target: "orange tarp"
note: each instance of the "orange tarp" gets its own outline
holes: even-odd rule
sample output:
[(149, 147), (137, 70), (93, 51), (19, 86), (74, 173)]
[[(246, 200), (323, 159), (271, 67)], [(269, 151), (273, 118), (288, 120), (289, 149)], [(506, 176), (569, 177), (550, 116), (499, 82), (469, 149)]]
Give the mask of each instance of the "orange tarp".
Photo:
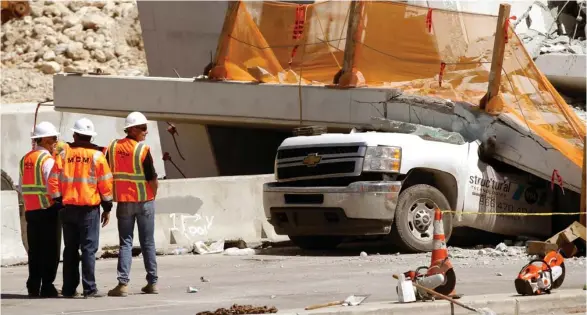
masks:
[[(477, 104), (487, 91), (497, 17), (493, 16), (426, 8), (395, 2), (364, 1), (364, 10), (361, 16), (362, 30), (355, 48), (354, 68), (363, 74), (367, 86), (400, 88), (406, 93), (438, 97)], [(307, 85), (321, 85), (332, 84), (336, 73), (342, 68), (350, 6), (349, 1), (326, 1), (305, 5), (275, 2), (240, 2), (232, 29), (220, 39), (228, 46), (224, 54), (216, 59), (226, 67), (228, 80)], [(507, 37), (499, 97), (492, 98), (492, 102), (517, 117), (535, 133), (578, 165), (582, 167), (585, 126), (532, 61), (519, 38), (510, 28), (507, 34), (497, 34)]]

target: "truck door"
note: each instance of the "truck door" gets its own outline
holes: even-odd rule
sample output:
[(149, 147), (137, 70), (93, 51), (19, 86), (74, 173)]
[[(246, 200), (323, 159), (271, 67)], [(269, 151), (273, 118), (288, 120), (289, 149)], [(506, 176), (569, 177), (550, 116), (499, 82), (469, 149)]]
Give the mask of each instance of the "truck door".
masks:
[[(487, 164), (480, 160), (474, 150), (470, 150), (468, 162), (468, 175), (466, 183), (462, 225), (494, 233), (515, 236), (526, 236), (547, 237), (551, 235), (551, 216), (523, 216), (529, 213), (545, 213), (552, 212), (552, 194), (546, 181), (539, 179), (530, 181), (531, 175), (505, 164), (498, 162), (493, 165)], [(513, 215), (496, 215), (501, 213)]]

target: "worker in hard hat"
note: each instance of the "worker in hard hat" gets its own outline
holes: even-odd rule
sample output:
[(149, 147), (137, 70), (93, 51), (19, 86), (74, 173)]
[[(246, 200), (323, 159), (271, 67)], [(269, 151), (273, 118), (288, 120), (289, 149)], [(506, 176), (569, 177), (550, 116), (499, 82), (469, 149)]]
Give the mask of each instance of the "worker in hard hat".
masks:
[(60, 239), (59, 210), (61, 205), (54, 202), (48, 193), (48, 182), (51, 170), (55, 164), (52, 155), (53, 148), (57, 140), (59, 133), (52, 123), (44, 121), (36, 125), (31, 137), (34, 143), (33, 149), (24, 155), (20, 162), (19, 185), (24, 204), (27, 227), (28, 255), (28, 267), (29, 275), (26, 285), (29, 297), (58, 297), (58, 292), (53, 284), (57, 273), (60, 256)]
[(158, 187), (157, 174), (155, 170), (149, 146), (144, 143), (147, 133), (147, 119), (141, 112), (132, 112), (126, 117), (124, 130), (127, 135), (125, 138), (112, 141), (107, 150), (107, 159), (114, 175), (114, 199), (117, 203), (116, 215), (118, 220), (119, 243), (118, 272), (118, 285), (108, 292), (108, 296), (127, 296), (128, 292), (129, 275), (131, 270), (133, 235), (135, 220), (138, 226), (139, 241), (143, 257), (147, 283), (141, 290), (144, 293), (157, 294), (158, 290), (156, 285), (158, 280), (157, 271), (156, 252), (154, 239), (155, 217), (155, 207), (154, 200), (156, 196)]
[[(58, 154), (50, 177), (49, 193), (54, 200), (63, 204), (64, 208), (61, 212), (61, 219), (65, 246), (63, 254), (63, 280), (62, 295), (67, 298), (77, 295), (76, 290), (80, 281), (79, 266), (80, 258), (78, 252), (81, 248), (81, 255), (83, 296), (88, 297), (99, 297), (103, 296), (97, 289), (95, 278), (95, 256), (99, 245), (100, 221), (103, 227), (108, 224), (113, 203), (112, 180), (112, 174), (103, 153), (90, 141), (96, 134), (93, 123), (88, 118), (82, 118), (76, 121), (72, 129), (74, 141)], [(104, 210), (100, 218), (100, 205)]]
[[(55, 159), (55, 156), (68, 147), (69, 147), (70, 143), (63, 141), (57, 141), (54, 152), (53, 156)], [(106, 147), (99, 146), (95, 145), (96, 149), (101, 151), (104, 155), (106, 152)]]

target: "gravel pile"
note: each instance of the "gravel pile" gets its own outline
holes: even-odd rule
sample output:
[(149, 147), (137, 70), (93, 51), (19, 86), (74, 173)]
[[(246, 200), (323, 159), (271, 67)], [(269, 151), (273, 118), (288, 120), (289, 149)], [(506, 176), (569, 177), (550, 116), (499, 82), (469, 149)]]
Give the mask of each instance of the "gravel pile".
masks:
[(98, 69), (105, 73), (124, 75), (147, 75), (147, 68), (136, 1), (31, 1), (31, 14), (21, 19), (14, 19), (2, 25), (2, 55), (1, 60), (2, 82), (2, 103), (43, 101), (48, 98), (52, 98), (52, 74), (63, 72), (94, 72)]

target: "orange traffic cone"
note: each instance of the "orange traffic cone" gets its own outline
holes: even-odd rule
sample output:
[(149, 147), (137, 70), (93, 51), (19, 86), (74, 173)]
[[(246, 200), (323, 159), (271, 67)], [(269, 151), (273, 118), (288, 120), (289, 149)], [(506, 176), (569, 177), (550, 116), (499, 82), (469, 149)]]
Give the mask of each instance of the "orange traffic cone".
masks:
[(436, 288), (435, 291), (447, 295), (454, 295), (455, 293), (454, 289), (456, 285), (456, 277), (451, 263), (448, 256), (448, 252), (444, 232), (441, 209), (435, 209), (433, 239), (433, 247), (431, 259), (431, 264), (426, 274), (429, 276), (437, 274), (443, 274), (446, 279), (444, 284)]

